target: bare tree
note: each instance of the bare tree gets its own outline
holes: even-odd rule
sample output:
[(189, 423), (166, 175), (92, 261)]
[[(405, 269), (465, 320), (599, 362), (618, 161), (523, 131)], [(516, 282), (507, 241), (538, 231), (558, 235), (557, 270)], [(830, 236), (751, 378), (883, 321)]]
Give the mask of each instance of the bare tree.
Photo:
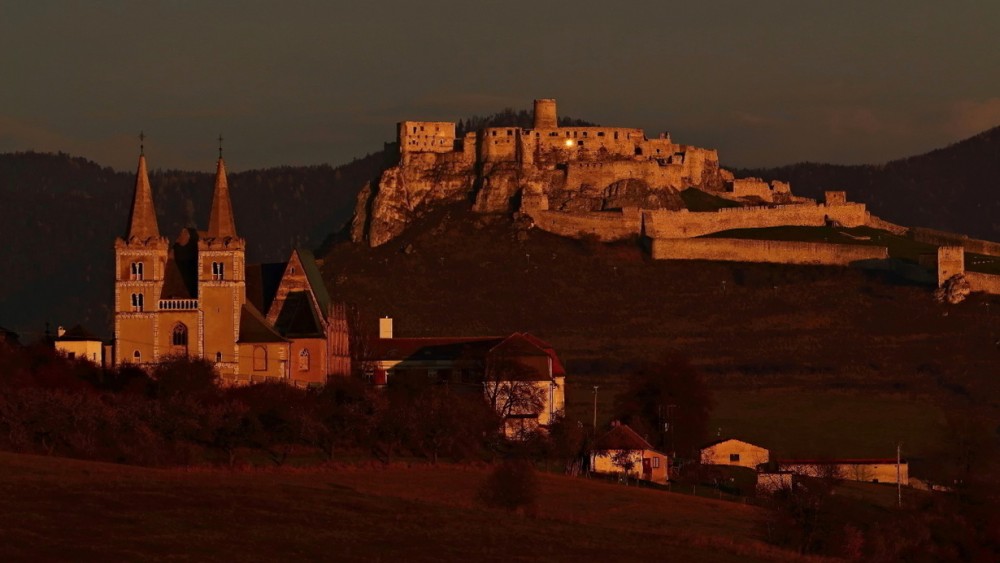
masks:
[[(536, 371), (512, 358), (502, 356), (488, 359), (484, 375), (483, 388), (486, 401), (498, 418), (503, 432), (513, 420), (535, 421), (546, 405), (547, 388), (537, 384), (537, 375)], [(512, 437), (523, 438), (523, 434), (535, 430), (531, 425), (522, 423)]]

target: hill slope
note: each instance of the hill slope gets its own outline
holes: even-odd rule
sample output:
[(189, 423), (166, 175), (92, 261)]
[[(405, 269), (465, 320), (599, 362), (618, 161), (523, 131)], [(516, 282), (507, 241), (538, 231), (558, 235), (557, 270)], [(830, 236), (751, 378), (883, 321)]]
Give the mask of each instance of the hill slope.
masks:
[(791, 182), (794, 193), (810, 197), (820, 197), (824, 189), (847, 190), (850, 200), (867, 203), (872, 212), (891, 221), (909, 226), (921, 226), (953, 231), (993, 240), (1000, 240), (1000, 146), (1000, 126), (957, 143), (920, 155), (892, 161), (882, 165), (845, 166), (816, 163), (801, 163), (777, 168), (741, 170), (737, 174)]
[(0, 453), (0, 493), (5, 503), (0, 517), (0, 559), (7, 561), (67, 560), (82, 561), (132, 560), (271, 561), (279, 559), (356, 561), (527, 560), (573, 561), (675, 558), (690, 561), (798, 561), (796, 554), (763, 544), (757, 524), (764, 511), (750, 506), (552, 475), (542, 475), (537, 520), (484, 509), (472, 502), (486, 469), (449, 466), (354, 466), (277, 471), (158, 470)]

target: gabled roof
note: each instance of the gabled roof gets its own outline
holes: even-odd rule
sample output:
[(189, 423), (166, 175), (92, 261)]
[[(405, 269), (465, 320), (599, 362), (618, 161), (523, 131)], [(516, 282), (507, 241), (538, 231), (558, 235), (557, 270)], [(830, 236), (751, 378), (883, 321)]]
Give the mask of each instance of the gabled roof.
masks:
[(55, 337), (55, 341), (90, 341), (101, 342), (101, 339), (79, 324), (78, 324), (67, 330), (62, 336)]
[(248, 264), (245, 268), (246, 295), (248, 302), (252, 303), (260, 312), (269, 310), (276, 294), (286, 267), (287, 262), (278, 263)]
[(307, 280), (324, 317), (329, 314), (332, 301), (315, 258), (312, 252), (304, 249), (295, 249), (294, 251), (298, 256)]
[(535, 355), (539, 355), (539, 352), (550, 357), (552, 361), (552, 377), (564, 377), (566, 374), (565, 370), (554, 349), (549, 343), (529, 333), (524, 333), (514, 333), (506, 339), (503, 343), (495, 348), (504, 354), (519, 355), (516, 350), (524, 350), (526, 354)]
[(491, 348), (502, 341), (502, 337), (434, 337), (430, 338), (404, 338), (374, 339), (372, 343), (376, 359), (386, 361), (446, 361), (467, 360), (481, 363), (485, 361), (486, 355)]
[(279, 342), (288, 342), (275, 329), (268, 324), (266, 320), (256, 308), (250, 303), (245, 303), (241, 309), (240, 328), (238, 343), (256, 343)]
[(596, 451), (631, 450), (654, 450), (653, 446), (650, 444), (627, 425), (623, 424), (618, 424), (605, 434), (596, 440), (592, 449)]
[(129, 221), (125, 241), (134, 237), (143, 240), (160, 237), (146, 163), (144, 155), (140, 155), (135, 184), (133, 201), (129, 217)]
[(705, 449), (711, 447), (727, 442), (732, 441), (740, 442), (751, 446), (763, 449), (768, 449), (748, 441), (737, 438), (726, 438), (724, 439), (718, 439), (703, 445), (700, 449)]
[(287, 337), (309, 338), (325, 337), (322, 323), (307, 291), (292, 291), (286, 296), (284, 304), (275, 322), (275, 330)]
[(162, 299), (189, 299), (194, 297), (179, 265), (175, 259), (171, 256), (165, 264), (164, 281), (160, 297)]
[(219, 158), (217, 168), (212, 205), (207, 236), (211, 238), (224, 238), (228, 237), (237, 238), (235, 223), (227, 180), (224, 160)]

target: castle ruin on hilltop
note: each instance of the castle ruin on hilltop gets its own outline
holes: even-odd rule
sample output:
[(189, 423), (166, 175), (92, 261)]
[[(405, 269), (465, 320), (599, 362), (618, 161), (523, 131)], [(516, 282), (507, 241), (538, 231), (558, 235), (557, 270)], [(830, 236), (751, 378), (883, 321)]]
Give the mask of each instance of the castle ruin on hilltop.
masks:
[[(844, 191), (826, 191), (822, 201), (796, 196), (786, 182), (737, 177), (720, 167), (717, 150), (675, 143), (667, 132), (651, 139), (638, 127), (559, 126), (556, 101), (552, 99), (535, 99), (532, 127), (487, 127), (458, 136), (455, 122), (404, 121), (397, 124), (398, 162), (383, 172), (377, 184), (365, 186), (359, 195), (352, 224), (352, 240), (379, 246), (395, 238), (425, 209), (437, 203), (471, 201), (473, 211), (481, 213), (518, 213), (538, 229), (573, 238), (591, 237), (607, 242), (641, 236), (651, 240), (651, 255), (657, 259), (689, 259), (834, 265), (865, 264), (884, 267), (890, 256), (888, 248), (880, 245), (721, 238), (717, 232), (774, 227), (870, 227), (896, 235), (914, 236), (919, 231), (890, 223), (872, 215), (864, 204), (849, 201)], [(949, 234), (941, 244), (986, 245), (992, 255), (1000, 255), (1000, 245), (983, 241), (962, 241)], [(700, 198), (702, 204), (691, 205), (690, 198)]]

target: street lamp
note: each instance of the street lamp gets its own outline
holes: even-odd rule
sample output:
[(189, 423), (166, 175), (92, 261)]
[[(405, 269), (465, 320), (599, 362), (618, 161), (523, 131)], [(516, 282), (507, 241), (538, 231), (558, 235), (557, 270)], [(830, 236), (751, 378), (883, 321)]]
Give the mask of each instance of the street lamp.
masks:
[(593, 429), (596, 437), (597, 425), (597, 399), (599, 386), (594, 384), (593, 389), (594, 396), (593, 421)]

